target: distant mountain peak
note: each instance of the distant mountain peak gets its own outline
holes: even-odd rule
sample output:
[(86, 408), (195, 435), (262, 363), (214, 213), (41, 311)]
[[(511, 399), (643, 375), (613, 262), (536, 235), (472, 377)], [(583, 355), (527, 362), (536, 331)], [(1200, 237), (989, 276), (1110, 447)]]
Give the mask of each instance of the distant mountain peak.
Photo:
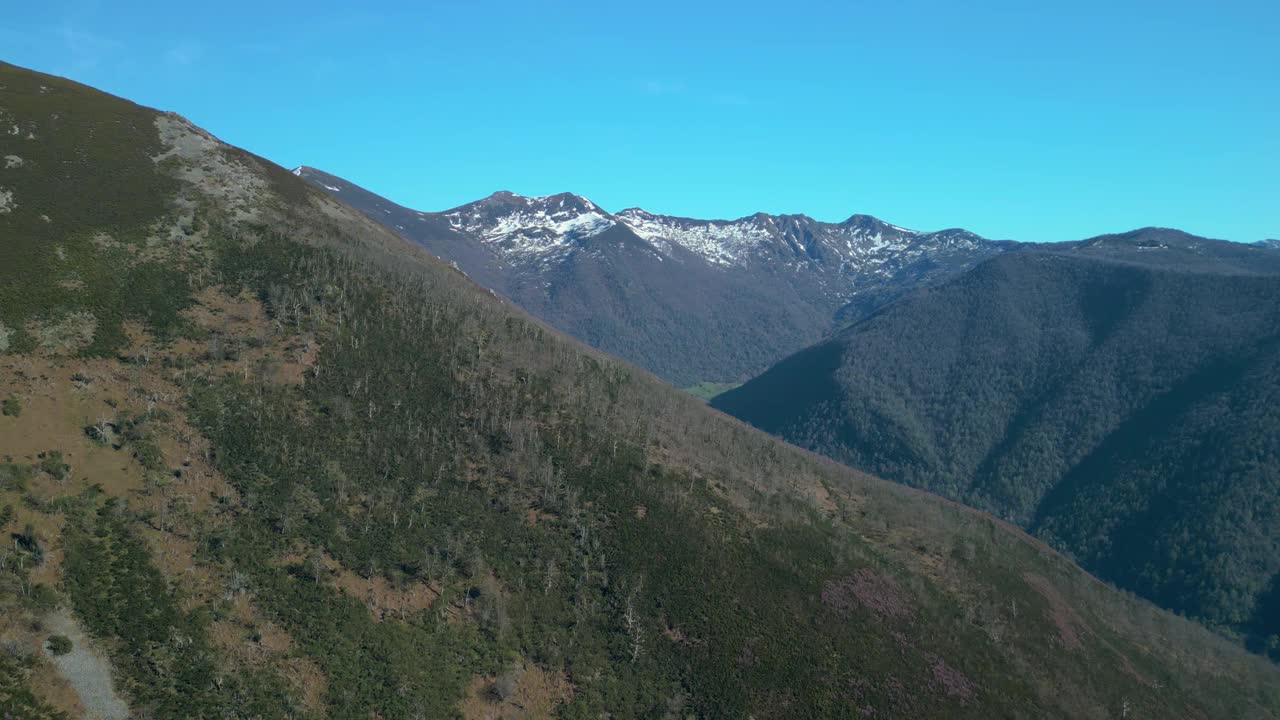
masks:
[(508, 190), (499, 190), (477, 202), (489, 201), (522, 203), (528, 205), (547, 205), (556, 204), (563, 206), (578, 207), (588, 211), (599, 210), (599, 206), (587, 198), (583, 196), (568, 192), (563, 192), (540, 196), (527, 196)]
[(1176, 229), (1161, 227), (1145, 227), (1120, 233), (1102, 235), (1080, 241), (1047, 244), (1038, 248), (1053, 253), (1066, 254), (1098, 260), (1165, 269), (1185, 273), (1191, 272), (1236, 275), (1280, 275), (1280, 257), (1271, 253), (1259, 253), (1259, 248), (1269, 247), (1261, 242), (1253, 245), (1198, 236)]
[(524, 196), (510, 191), (500, 190), (483, 199), (457, 207), (439, 214), (456, 230), (478, 237), (482, 242), (508, 253), (541, 255), (550, 252), (566, 250), (577, 242), (598, 234), (616, 225), (617, 220), (587, 198), (567, 192), (544, 196)]
[(870, 215), (864, 214), (853, 214), (838, 225), (845, 227), (871, 228), (878, 229), (895, 229), (904, 232), (913, 232), (888, 223)]
[(768, 263), (831, 263), (835, 267), (866, 266), (868, 252), (900, 250), (899, 241), (910, 240), (925, 234), (889, 224), (871, 216), (856, 214), (841, 223), (822, 222), (802, 213), (774, 214), (759, 212), (733, 220), (706, 220), (657, 214), (640, 208), (629, 208), (618, 213), (617, 217), (637, 234), (660, 247), (673, 242), (717, 265), (749, 265), (757, 255), (766, 258)]
[(1148, 226), (1123, 232), (1100, 235), (1081, 241), (1081, 246), (1108, 245), (1119, 245), (1124, 244), (1141, 246), (1156, 243), (1174, 243), (1180, 245), (1199, 242), (1206, 239), (1174, 228), (1154, 226)]
[(929, 234), (892, 224), (870, 215), (860, 214), (854, 214), (838, 225), (842, 228), (848, 230), (870, 235), (871, 234), (896, 236), (909, 238), (923, 236)]

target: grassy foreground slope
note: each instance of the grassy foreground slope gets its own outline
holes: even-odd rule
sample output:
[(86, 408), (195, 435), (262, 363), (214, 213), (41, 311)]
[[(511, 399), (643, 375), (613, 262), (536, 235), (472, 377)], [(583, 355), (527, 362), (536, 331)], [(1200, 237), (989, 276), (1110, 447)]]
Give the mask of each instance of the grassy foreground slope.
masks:
[[(1280, 672), (1198, 627), (1104, 586), (1043, 546), (988, 516), (826, 463), (708, 410), (699, 400), (569, 341), (499, 301), (454, 271), (267, 162), (220, 143), (183, 121), (54, 77), (0, 65), (0, 129), (0, 158), (17, 157), (0, 170), (0, 281), (5, 344), (0, 359), (0, 517), (11, 540), (0, 563), (0, 709), (11, 718), (103, 715), (122, 702), (137, 716), (396, 718), (505, 717), (1084, 717), (1280, 717)], [(108, 667), (110, 693), (86, 682)]]

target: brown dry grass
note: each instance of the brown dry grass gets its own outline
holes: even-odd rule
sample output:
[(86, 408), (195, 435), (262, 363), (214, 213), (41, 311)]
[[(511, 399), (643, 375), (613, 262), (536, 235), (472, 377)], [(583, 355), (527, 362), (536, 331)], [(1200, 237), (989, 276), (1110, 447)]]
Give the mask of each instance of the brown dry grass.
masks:
[(557, 520), (559, 516), (557, 514), (544, 511), (537, 508), (531, 507), (526, 509), (525, 514), (525, 524), (532, 527), (540, 523), (551, 522)]
[[(36, 463), (38, 454), (52, 450), (61, 451), (72, 469), (70, 478), (56, 487), (40, 486), (37, 491), (59, 495), (73, 494), (96, 482), (112, 495), (124, 495), (141, 487), (141, 471), (127, 455), (96, 445), (84, 433), (84, 427), (104, 416), (114, 416), (116, 412), (107, 401), (118, 402), (127, 395), (128, 381), (119, 372), (114, 362), (102, 360), (78, 360), (72, 366), (56, 358), (38, 358), (27, 356), (0, 356), (0, 396), (14, 395), (22, 404), (21, 418), (0, 417), (0, 457), (11, 456), (15, 462)], [(74, 382), (72, 378), (77, 374), (96, 379), (87, 385)]]
[(309, 712), (324, 714), (324, 696), (328, 683), (326, 675), (314, 661), (299, 652), (292, 638), (283, 628), (266, 618), (248, 594), (240, 593), (231, 598), (229, 616), (215, 621), (209, 627), (209, 637), (228, 663), (258, 668), (272, 668), (278, 672), (289, 688), (291, 696), (299, 700)]
[[(330, 586), (346, 595), (363, 603), (369, 610), (374, 620), (380, 622), (387, 619), (403, 619), (409, 615), (430, 608), (442, 594), (442, 587), (437, 583), (426, 583), (418, 582), (397, 586), (381, 575), (366, 577), (344, 566), (326, 553), (309, 551), (292, 553), (278, 559), (277, 565), (317, 563), (323, 566)], [(454, 602), (442, 608), (450, 621), (460, 619), (465, 610)]]
[(328, 687), (328, 678), (320, 667), (310, 658), (294, 653), (278, 661), (276, 665), (277, 670), (283, 678), (292, 696), (299, 699), (305, 709), (321, 717), (325, 716), (325, 704), (324, 700)]
[[(48, 705), (72, 718), (85, 717), (85, 710), (75, 690), (50, 662), (42, 660), (30, 677), (29, 684), (33, 693)], [(43, 642), (42, 638), (37, 642)]]
[(429, 608), (442, 595), (439, 585), (422, 583), (413, 583), (403, 587), (395, 587), (385, 578), (381, 576), (366, 578), (346, 569), (341, 569), (333, 575), (333, 584), (344, 593), (365, 603), (375, 619), (380, 621), (389, 617), (402, 618), (412, 613)]
[(174, 353), (200, 363), (208, 369), (222, 374), (235, 373), (247, 378), (251, 373), (275, 382), (300, 385), (308, 369), (314, 366), (319, 354), (319, 344), (309, 335), (297, 336), (279, 333), (267, 314), (262, 302), (246, 291), (234, 296), (229, 295), (219, 287), (208, 287), (195, 296), (197, 304), (183, 312), (184, 317), (206, 332), (211, 338), (216, 337), (223, 347), (236, 349), (235, 359), (214, 359), (209, 356), (210, 342), (185, 339), (173, 344)]
[[(181, 594), (186, 610), (222, 602), (228, 582), (219, 569), (197, 563), (194, 518), (217, 526), (217, 514), (206, 512), (218, 497), (236, 498), (235, 490), (212, 468), (210, 443), (186, 420), (182, 373), (211, 375), (256, 372), (267, 366), (277, 382), (300, 383), (320, 350), (312, 339), (274, 335), (260, 301), (248, 295), (229, 297), (214, 289), (200, 293), (186, 317), (206, 332), (214, 332), (237, 344), (237, 360), (212, 360), (206, 342), (184, 339), (161, 346), (136, 322), (124, 326), (129, 343), (123, 354), (136, 359), (128, 365), (117, 360), (30, 355), (0, 355), (0, 397), (15, 396), (23, 406), (20, 417), (0, 416), (0, 460), (38, 465), (41, 453), (58, 450), (72, 470), (65, 479), (38, 472), (24, 490), (39, 506), (97, 485), (109, 496), (127, 499), (132, 508), (148, 511), (151, 520), (135, 529), (148, 545), (157, 568)], [(298, 654), (286, 632), (263, 617), (247, 596), (233, 597), (231, 618), (214, 622), (210, 636), (229, 662), (275, 667), (307, 710), (322, 713), (327, 678), (314, 662)], [(118, 450), (95, 442), (84, 433), (87, 426), (128, 413), (136, 417), (150, 411), (167, 411), (166, 421), (147, 425), (170, 473), (149, 472), (134, 459), (128, 446)], [(23, 491), (0, 491), (0, 503), (14, 507), (13, 528), (33, 527), (45, 551), (45, 561), (30, 571), (30, 582), (56, 587), (61, 581), (63, 516), (43, 513), (23, 501)], [(74, 691), (48, 662), (38, 663), (29, 682), (40, 698), (74, 718), (84, 714)], [(376, 612), (401, 614), (430, 605), (439, 592), (397, 591), (380, 578), (364, 588)], [(44, 635), (31, 629), (38, 619), (6, 610), (0, 613), (0, 635), (38, 655)], [(358, 586), (353, 573), (338, 576), (349, 592)]]
[(52, 663), (44, 656), (42, 648), (48, 634), (39, 620), (27, 613), (0, 606), (0, 640), (7, 646), (17, 647), (24, 655), (37, 659), (28, 676), (28, 685), (37, 698), (73, 718), (83, 717), (84, 709), (75, 690)]

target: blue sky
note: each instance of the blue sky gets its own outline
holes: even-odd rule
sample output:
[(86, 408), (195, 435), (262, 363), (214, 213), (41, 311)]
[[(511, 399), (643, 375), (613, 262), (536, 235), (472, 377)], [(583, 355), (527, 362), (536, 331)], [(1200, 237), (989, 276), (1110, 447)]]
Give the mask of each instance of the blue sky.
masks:
[(333, 172), (414, 208), (444, 209), (504, 188), (528, 195), (573, 190), (614, 211), (629, 206), (694, 217), (736, 217), (757, 211), (801, 213), (836, 221), (858, 211), (920, 230), (962, 226), (996, 239), (1061, 240), (1155, 224), (1245, 242), (1280, 235), (1280, 5), (1264, 2), (943, 2), (930, 0), (738, 3), (389, 2), (380, 4), (301, 2), (142, 3), (14, 3), (0, 26), (0, 59), (67, 76), (149, 105), (176, 110), (219, 136), (287, 166), (308, 164)]

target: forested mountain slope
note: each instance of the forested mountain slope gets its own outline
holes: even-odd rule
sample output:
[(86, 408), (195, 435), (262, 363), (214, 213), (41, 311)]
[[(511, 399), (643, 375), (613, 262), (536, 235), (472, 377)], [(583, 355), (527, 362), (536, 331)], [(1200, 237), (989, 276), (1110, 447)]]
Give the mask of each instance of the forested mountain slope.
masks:
[(1059, 555), (988, 516), (820, 461), (707, 409), (699, 401), (551, 331), (419, 249), (262, 159), (223, 145), (177, 116), (159, 113), (60, 79), (0, 65), (1, 137), (3, 212), (0, 216), (0, 460), (0, 519), (10, 539), (0, 559), (0, 713), (7, 717), (318, 718), (643, 717), (1280, 718), (1280, 671), (1197, 626), (1108, 589)]
[(944, 494), (1018, 523), (1107, 579), (1170, 608), (1246, 634), (1255, 647), (1275, 647), (1280, 629), (1280, 285), (1280, 254), (1258, 247), (1196, 238), (1174, 231), (1152, 229), (1076, 243), (1005, 253), (947, 285), (920, 293), (787, 360), (747, 384), (716, 399), (715, 406), (808, 448), (891, 479)]
[(738, 382), (908, 291), (949, 277), (1013, 244), (991, 241), (959, 229), (925, 233), (902, 228), (858, 214), (841, 223), (823, 223), (803, 215), (756, 214), (735, 220), (702, 220), (665, 216), (633, 207), (612, 214), (583, 197), (568, 193), (530, 198), (505, 191), (440, 213), (407, 209), (336, 176), (303, 165), (292, 172), (459, 267), (479, 283), (507, 297), (536, 316), (595, 347), (632, 361), (683, 388), (702, 382)]

